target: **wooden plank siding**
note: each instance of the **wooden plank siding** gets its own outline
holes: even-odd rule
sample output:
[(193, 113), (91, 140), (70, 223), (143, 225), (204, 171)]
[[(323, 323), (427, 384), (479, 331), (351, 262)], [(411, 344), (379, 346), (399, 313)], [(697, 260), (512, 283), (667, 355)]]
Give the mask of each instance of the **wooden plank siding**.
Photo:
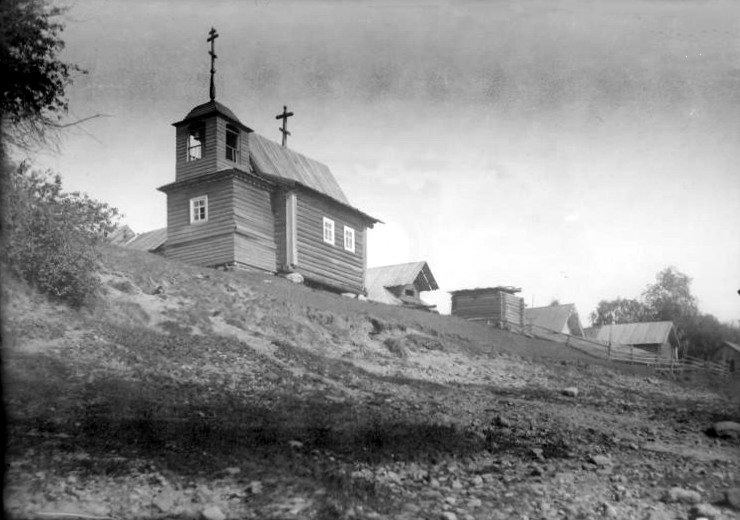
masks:
[(273, 192), (272, 198), (274, 221), (274, 237), (276, 249), (276, 271), (283, 272), (291, 270), (287, 264), (286, 239), (286, 193), (284, 189), (278, 189)]
[[(166, 256), (199, 265), (210, 266), (236, 262), (272, 272), (276, 269), (276, 252), (271, 195), (266, 187), (234, 175), (222, 179), (170, 190), (168, 194), (168, 236), (166, 246)], [(208, 196), (208, 220), (202, 223), (190, 224), (190, 199), (204, 195)]]
[(472, 321), (481, 321), (500, 326), (504, 324), (511, 324), (519, 327), (523, 327), (523, 312), (524, 308), (523, 299), (511, 294), (499, 291), (487, 292), (453, 294), (451, 302), (451, 314)]
[(248, 133), (240, 128), (239, 143), (239, 161), (235, 162), (226, 159), (226, 128), (228, 121), (222, 118), (214, 116), (206, 118), (202, 121), (205, 125), (205, 139), (202, 158), (194, 161), (187, 161), (188, 124), (176, 128), (176, 182), (184, 181), (206, 173), (235, 168), (245, 171), (250, 171), (249, 160)]
[(286, 259), (285, 263), (288, 269), (292, 269), (298, 262), (297, 237), (297, 193), (291, 192), (286, 195), (285, 204), (285, 249)]
[(219, 235), (207, 237), (175, 245), (166, 244), (165, 250), (165, 257), (178, 260), (194, 265), (213, 266), (230, 264), (234, 262), (234, 235), (231, 231)]
[(215, 133), (217, 151), (215, 168), (216, 166), (216, 171), (233, 168), (237, 168), (246, 171), (250, 171), (249, 164), (249, 152), (247, 132), (239, 128), (239, 160), (236, 162), (226, 159), (226, 128), (229, 122), (222, 118), (216, 118), (216, 135)]
[[(233, 186), (230, 178), (225, 178), (217, 181), (188, 186), (170, 191), (168, 195), (168, 226), (167, 247), (198, 240), (211, 236), (218, 235), (233, 231), (234, 222), (231, 206), (233, 198)], [(206, 222), (190, 224), (190, 199), (204, 195), (208, 197), (208, 218)]]
[(176, 128), (176, 181), (178, 182), (190, 179), (206, 173), (216, 171), (217, 144), (216, 137), (216, 118), (209, 118), (203, 121), (205, 124), (205, 141), (203, 147), (203, 153), (201, 158), (193, 161), (187, 161), (187, 145), (189, 130), (189, 125), (180, 126)]
[(236, 176), (233, 180), (233, 200), (235, 233), (235, 261), (268, 271), (274, 272), (276, 268), (276, 246), (272, 197), (267, 188), (245, 180)]
[[(297, 192), (296, 237), (298, 259), (295, 270), (301, 274), (308, 280), (323, 284), (342, 291), (360, 293), (364, 290), (365, 262), (365, 222), (351, 211), (320, 196), (302, 190)], [(335, 244), (331, 245), (323, 241), (323, 216), (334, 220)], [(344, 225), (351, 227), (355, 230), (355, 253), (344, 250)]]

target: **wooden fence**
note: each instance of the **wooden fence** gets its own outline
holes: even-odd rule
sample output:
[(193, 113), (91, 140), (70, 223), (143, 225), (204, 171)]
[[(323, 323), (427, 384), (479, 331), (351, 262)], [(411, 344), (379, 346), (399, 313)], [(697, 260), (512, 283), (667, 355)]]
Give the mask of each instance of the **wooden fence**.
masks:
[(610, 344), (591, 338), (578, 337), (546, 329), (529, 323), (522, 331), (538, 338), (563, 343), (568, 346), (596, 358), (605, 359), (615, 362), (648, 366), (656, 369), (678, 373), (696, 371), (702, 371), (721, 376), (726, 376), (730, 374), (729, 367), (725, 364), (688, 356), (674, 360), (664, 358), (645, 350), (627, 345), (615, 344)]

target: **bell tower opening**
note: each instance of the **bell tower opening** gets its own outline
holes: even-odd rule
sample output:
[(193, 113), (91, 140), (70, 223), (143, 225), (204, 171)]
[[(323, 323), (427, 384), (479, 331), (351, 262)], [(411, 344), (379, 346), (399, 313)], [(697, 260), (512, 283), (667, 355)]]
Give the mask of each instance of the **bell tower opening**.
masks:
[(203, 158), (204, 154), (205, 128), (205, 124), (203, 122), (191, 123), (188, 128), (187, 149), (187, 161), (189, 162)]

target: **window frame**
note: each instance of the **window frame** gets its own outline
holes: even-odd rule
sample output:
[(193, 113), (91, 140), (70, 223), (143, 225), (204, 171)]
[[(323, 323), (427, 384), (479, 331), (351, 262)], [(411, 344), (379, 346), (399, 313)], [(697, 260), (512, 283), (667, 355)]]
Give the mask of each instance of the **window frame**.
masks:
[[(323, 242), (329, 244), (333, 246), (335, 245), (335, 224), (334, 220), (327, 217), (323, 217), (322, 222), (322, 230)], [(331, 235), (329, 238), (327, 235), (327, 225), (329, 225), (331, 229)]]
[[(237, 163), (240, 161), (240, 129), (234, 125), (227, 123), (225, 132), (225, 156), (226, 160)], [(229, 146), (229, 135), (231, 134), (235, 136), (235, 146)], [(233, 158), (229, 158), (229, 152), (233, 150)]]
[[(354, 253), (356, 252), (356, 233), (354, 228), (344, 225), (343, 241), (344, 249), (349, 252)], [(352, 240), (348, 241), (348, 236), (350, 236)]]
[[(204, 158), (205, 154), (205, 122), (199, 122), (197, 123), (192, 123), (187, 127), (186, 150), (186, 162), (192, 162)], [(196, 132), (200, 132), (200, 138), (197, 145), (193, 145), (191, 140), (193, 140)], [(191, 151), (198, 148), (199, 152), (199, 156), (195, 157), (191, 155)]]
[[(208, 221), (209, 216), (208, 199), (208, 195), (201, 195), (203, 196), (194, 197), (189, 200), (190, 216), (190, 224), (193, 225), (202, 224)], [(204, 215), (202, 218), (199, 215), (197, 219), (195, 214), (196, 204), (200, 202), (204, 202), (202, 206)]]

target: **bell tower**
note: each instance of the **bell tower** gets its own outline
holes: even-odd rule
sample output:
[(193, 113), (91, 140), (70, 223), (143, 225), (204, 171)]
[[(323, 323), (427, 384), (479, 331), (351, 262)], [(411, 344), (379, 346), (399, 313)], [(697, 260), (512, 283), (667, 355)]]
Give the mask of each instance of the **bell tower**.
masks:
[[(249, 135), (253, 131), (241, 122), (231, 110), (216, 100), (215, 75), (215, 43), (218, 33), (212, 28), (207, 39), (210, 44), (210, 68), (209, 101), (195, 107), (181, 120), (175, 123), (175, 180), (159, 189), (167, 194), (167, 238), (164, 249), (166, 256), (200, 265), (231, 265), (241, 260), (236, 250), (236, 230), (241, 209), (236, 199), (244, 182), (240, 177), (251, 176), (249, 145)], [(274, 258), (270, 264), (269, 258), (259, 266), (265, 269), (274, 268)]]
[(191, 179), (205, 174), (233, 168), (249, 171), (247, 135), (253, 131), (243, 124), (232, 111), (216, 100), (215, 77), (215, 39), (219, 36), (215, 29), (211, 28), (207, 41), (211, 46), (209, 51), (210, 65), (209, 101), (195, 107), (180, 121), (173, 124), (176, 129), (176, 182)]

